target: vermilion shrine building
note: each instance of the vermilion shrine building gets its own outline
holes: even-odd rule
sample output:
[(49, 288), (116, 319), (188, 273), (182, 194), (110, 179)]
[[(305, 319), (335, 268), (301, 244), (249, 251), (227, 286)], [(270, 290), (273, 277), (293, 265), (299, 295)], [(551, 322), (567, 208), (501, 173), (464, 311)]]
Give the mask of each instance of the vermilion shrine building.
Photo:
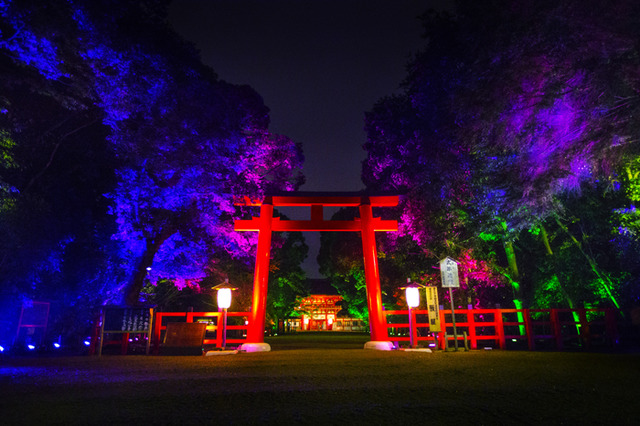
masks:
[(337, 318), (338, 312), (343, 308), (337, 303), (342, 300), (342, 296), (336, 295), (328, 295), (314, 294), (302, 299), (300, 305), (296, 308), (300, 313), (300, 331), (320, 331), (324, 330), (329, 331), (333, 330)]
[(300, 299), (299, 304), (295, 309), (299, 317), (287, 319), (285, 331), (365, 331), (365, 321), (358, 318), (352, 318), (348, 317), (347, 311), (343, 309), (342, 303), (343, 297), (339, 295), (337, 291), (330, 283), (328, 279), (311, 279), (307, 281), (311, 291), (309, 296)]

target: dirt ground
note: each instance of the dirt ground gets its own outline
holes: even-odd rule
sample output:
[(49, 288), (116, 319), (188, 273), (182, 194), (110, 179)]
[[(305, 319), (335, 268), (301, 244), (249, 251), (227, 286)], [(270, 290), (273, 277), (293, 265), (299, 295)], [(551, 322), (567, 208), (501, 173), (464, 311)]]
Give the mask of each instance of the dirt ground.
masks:
[(4, 425), (139, 424), (293, 424), (331, 425), (442, 424), (494, 425), (499, 424), (639, 424), (640, 353), (601, 353), (502, 351), (441, 352), (429, 353), (396, 351), (386, 352), (361, 349), (368, 336), (330, 336), (317, 334), (270, 338), (272, 351), (211, 357), (183, 356), (22, 357), (0, 359), (0, 423)]

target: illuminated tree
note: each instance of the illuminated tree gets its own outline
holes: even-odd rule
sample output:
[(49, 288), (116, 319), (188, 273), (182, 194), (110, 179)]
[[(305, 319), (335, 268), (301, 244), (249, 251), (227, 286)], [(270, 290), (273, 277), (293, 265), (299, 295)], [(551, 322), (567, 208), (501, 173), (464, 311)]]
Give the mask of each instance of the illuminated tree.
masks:
[[(505, 268), (499, 268), (512, 285), (515, 305), (520, 307), (533, 286), (531, 274), (524, 272), (516, 258), (517, 242), (528, 230), (535, 231), (547, 256), (555, 256), (546, 227), (562, 233), (578, 252), (581, 244), (564, 221), (569, 197), (579, 197), (583, 186), (614, 179), (619, 162), (638, 154), (635, 142), (637, 103), (638, 64), (637, 59), (638, 6), (622, 1), (604, 5), (597, 2), (520, 2), (498, 1), (490, 4), (459, 0), (455, 15), (426, 16), (427, 46), (410, 65), (403, 95), (381, 100), (367, 116), (369, 155), (362, 174), (369, 188), (407, 192), (399, 215), (402, 231), (411, 236), (425, 253), (443, 252), (443, 247), (474, 248), (474, 255), (482, 255), (481, 247), (503, 242)], [(582, 250), (593, 274), (601, 276), (603, 291), (611, 286), (598, 264)], [(569, 306), (573, 303), (568, 292), (564, 290)]]
[[(637, 107), (631, 102), (619, 102), (636, 93), (634, 79), (629, 79), (629, 67), (635, 67), (635, 31), (633, 27), (638, 17), (638, 8), (620, 1), (606, 6), (568, 1), (539, 7), (524, 3), (504, 10), (501, 25), (490, 30), (496, 33), (512, 34), (510, 40), (498, 35), (494, 43), (489, 43), (471, 71), (475, 78), (468, 78), (464, 93), (457, 104), (457, 122), (461, 124), (460, 139), (467, 141), (487, 166), (478, 170), (478, 194), (488, 224), (492, 217), (498, 232), (502, 231), (513, 286), (522, 278), (517, 265), (514, 246), (515, 239), (524, 230), (537, 228), (548, 255), (553, 255), (545, 228), (545, 219), (550, 218), (554, 224), (565, 230), (559, 215), (564, 208), (560, 197), (565, 194), (580, 195), (581, 184), (611, 177), (619, 160), (637, 150), (629, 140), (637, 125), (627, 115)], [(613, 23), (617, 16), (626, 16), (625, 24)], [(568, 305), (574, 304), (567, 293)]]
[[(68, 46), (55, 46), (55, 23), (65, 25), (69, 23), (57, 9), (44, 4), (31, 6), (33, 13), (4, 1), (0, 8), (1, 35), (0, 44), (2, 69), (0, 81), (0, 208), (0, 271), (3, 294), (8, 297), (27, 298), (41, 298), (58, 301), (68, 307), (92, 305), (108, 297), (114, 276), (105, 272), (120, 269), (110, 237), (114, 230), (113, 221), (106, 217), (107, 201), (101, 194), (110, 189), (114, 182), (114, 157), (108, 150), (105, 138), (108, 129), (102, 124), (103, 112), (92, 105), (83, 78), (75, 85), (70, 78), (72, 72), (81, 74), (87, 71)], [(48, 19), (36, 16), (39, 8), (48, 15)]]
[[(233, 217), (244, 213), (233, 205), (234, 195), (260, 196), (267, 190), (293, 190), (303, 181), (299, 170), (303, 160), (300, 147), (286, 137), (268, 133), (268, 111), (258, 93), (246, 86), (236, 86), (220, 81), (213, 72), (202, 64), (195, 50), (172, 32), (166, 21), (166, 1), (156, 0), (130, 2), (102, 0), (93, 2), (55, 1), (42, 3), (1, 2), (0, 7), (1, 25), (0, 46), (9, 71), (2, 84), (10, 89), (0, 97), (1, 113), (10, 118), (4, 126), (3, 141), (14, 141), (17, 150), (38, 152), (43, 165), (29, 173), (16, 172), (16, 180), (2, 178), (3, 200), (14, 196), (25, 199), (26, 189), (45, 181), (41, 176), (52, 171), (70, 142), (88, 138), (93, 144), (72, 147), (86, 150), (69, 153), (67, 166), (79, 167), (96, 180), (86, 180), (98, 200), (84, 200), (100, 220), (102, 234), (95, 234), (96, 241), (104, 240), (102, 249), (110, 266), (101, 268), (112, 277), (99, 279), (115, 294), (124, 294), (125, 303), (135, 304), (151, 267), (151, 279), (204, 277), (217, 250), (237, 256), (248, 256), (253, 238), (232, 232)], [(35, 123), (41, 109), (59, 114), (59, 123), (46, 133), (48, 139), (38, 138)], [(48, 184), (61, 191), (72, 188), (56, 180), (61, 175), (51, 174)], [(78, 223), (88, 220), (75, 203), (69, 222), (82, 215)], [(70, 155), (85, 152), (96, 156), (89, 161)], [(65, 241), (66, 235), (57, 235), (50, 241)], [(52, 229), (60, 229), (60, 224), (52, 217)], [(58, 252), (63, 253), (67, 245), (58, 243)], [(3, 142), (3, 152), (15, 148)], [(19, 99), (26, 94), (38, 95), (27, 100)], [(33, 99), (32, 116), (26, 106)], [(111, 217), (104, 215), (109, 201)], [(14, 233), (17, 227), (11, 226), (5, 229)]]

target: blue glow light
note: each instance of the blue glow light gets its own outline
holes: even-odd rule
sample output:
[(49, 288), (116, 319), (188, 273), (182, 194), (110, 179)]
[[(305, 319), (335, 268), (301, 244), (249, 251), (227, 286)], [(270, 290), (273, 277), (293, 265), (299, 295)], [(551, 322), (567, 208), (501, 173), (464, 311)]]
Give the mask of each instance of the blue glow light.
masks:
[(54, 343), (53, 344), (54, 348), (59, 349), (61, 347), (60, 343), (56, 342)]
[(35, 346), (31, 344), (28, 344), (27, 347), (29, 350), (34, 350), (35, 348)]
[(89, 346), (90, 344), (90, 340), (85, 340), (84, 343), (85, 346)]
[(4, 347), (0, 345), (0, 353), (4, 352), (5, 348)]

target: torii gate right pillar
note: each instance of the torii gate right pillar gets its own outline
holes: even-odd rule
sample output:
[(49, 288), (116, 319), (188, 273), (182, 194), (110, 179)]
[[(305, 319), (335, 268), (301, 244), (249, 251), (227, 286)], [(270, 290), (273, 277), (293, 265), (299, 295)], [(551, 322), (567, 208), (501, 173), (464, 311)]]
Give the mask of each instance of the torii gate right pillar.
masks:
[(368, 310), (370, 319), (371, 337), (373, 342), (382, 342), (388, 340), (388, 334), (386, 324), (386, 320), (383, 312), (377, 252), (373, 222), (372, 208), (371, 204), (361, 204), (359, 207), (361, 223), (361, 236), (363, 248), (365, 276), (366, 284)]

